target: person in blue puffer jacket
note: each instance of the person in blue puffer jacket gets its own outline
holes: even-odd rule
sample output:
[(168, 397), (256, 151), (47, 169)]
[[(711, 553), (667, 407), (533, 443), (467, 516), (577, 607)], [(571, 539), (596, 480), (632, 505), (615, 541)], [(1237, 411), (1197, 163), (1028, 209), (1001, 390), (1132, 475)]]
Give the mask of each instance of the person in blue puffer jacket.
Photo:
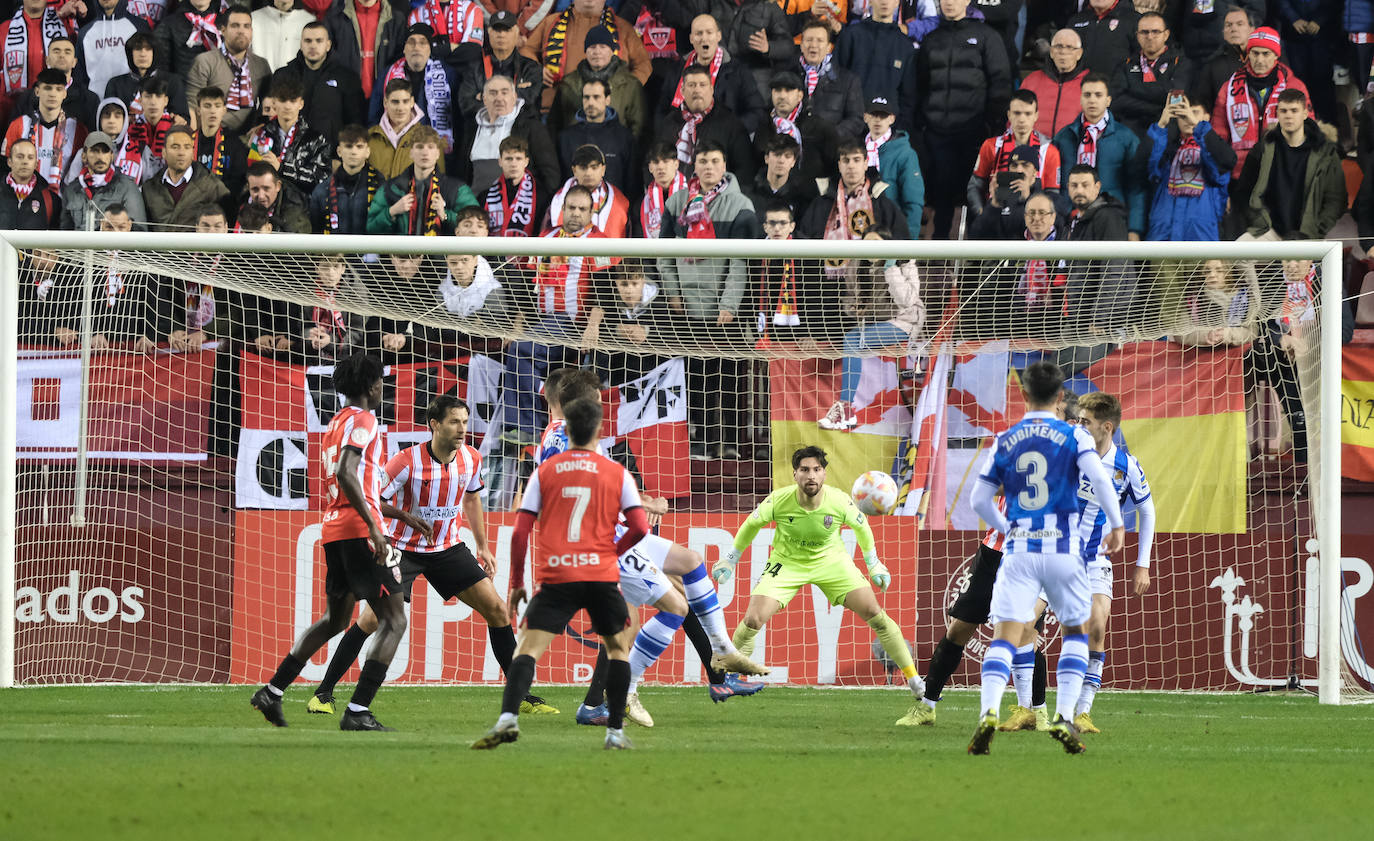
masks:
[(1182, 102), (1166, 105), (1159, 121), (1147, 128), (1147, 171), (1153, 190), (1153, 201), (1149, 218), (1148, 239), (1152, 241), (1215, 241), (1219, 239), (1220, 222), (1227, 203), (1227, 187), (1236, 156), (1229, 143), (1212, 131), (1206, 108), (1188, 102), (1185, 98)]

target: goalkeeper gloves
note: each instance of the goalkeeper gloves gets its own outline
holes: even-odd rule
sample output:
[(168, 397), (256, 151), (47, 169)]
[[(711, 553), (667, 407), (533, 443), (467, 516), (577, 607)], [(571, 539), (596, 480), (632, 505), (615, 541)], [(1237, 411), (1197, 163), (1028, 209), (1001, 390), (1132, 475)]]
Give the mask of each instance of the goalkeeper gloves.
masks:
[(732, 547), (719, 562), (713, 565), (711, 572), (712, 579), (719, 585), (724, 583), (730, 579), (741, 556), (741, 552)]
[(886, 592), (891, 583), (891, 575), (886, 566), (877, 558), (876, 553), (869, 553), (865, 555), (865, 560), (872, 583), (882, 592)]

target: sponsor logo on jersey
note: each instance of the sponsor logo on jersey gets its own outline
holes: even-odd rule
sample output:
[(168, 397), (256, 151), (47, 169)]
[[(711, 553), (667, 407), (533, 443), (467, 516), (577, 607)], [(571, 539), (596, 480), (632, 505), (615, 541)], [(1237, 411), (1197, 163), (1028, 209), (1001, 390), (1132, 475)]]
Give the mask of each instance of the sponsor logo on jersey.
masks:
[(834, 520), (833, 515), (826, 515), (823, 520), (823, 527), (828, 530), (832, 527)]
[(569, 553), (547, 556), (546, 563), (550, 566), (555, 567), (559, 566), (570, 567), (600, 565), (600, 553), (592, 552), (586, 553)]
[(461, 510), (459, 506), (421, 506), (415, 511), (419, 517), (432, 523), (445, 520), (453, 520), (458, 518)]

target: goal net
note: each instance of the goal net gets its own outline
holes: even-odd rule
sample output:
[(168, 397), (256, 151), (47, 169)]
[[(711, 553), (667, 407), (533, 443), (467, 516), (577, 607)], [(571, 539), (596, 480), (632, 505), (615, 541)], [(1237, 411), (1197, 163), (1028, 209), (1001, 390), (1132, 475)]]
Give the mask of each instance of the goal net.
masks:
[[(923, 671), (985, 530), (967, 502), (981, 453), (1024, 409), (1017, 372), (1039, 358), (1058, 362), (1074, 395), (1101, 390), (1120, 397), (1125, 413), (1116, 443), (1140, 459), (1159, 513), (1148, 592), (1134, 593), (1135, 538), (1116, 560), (1107, 688), (1217, 691), (1316, 686), (1323, 627), (1319, 552), (1323, 499), (1320, 262), (1322, 247), (1216, 245), (1215, 254), (1119, 244), (1110, 251), (979, 244), (563, 240), (343, 238), (242, 235), (38, 235), (25, 239), (6, 280), (18, 307), (12, 657), (16, 683), (261, 682), (324, 606), (321, 538), (322, 432), (342, 403), (330, 380), (335, 360), (364, 349), (387, 364), (381, 421), (390, 455), (429, 439), (424, 409), (436, 395), (454, 394), (471, 408), (468, 442), (479, 450), (494, 585), (506, 595), (515, 509), (547, 418), (542, 378), (558, 366), (590, 367), (604, 386), (603, 444), (651, 496), (669, 501), (659, 533), (714, 563), (765, 494), (792, 481), (791, 453), (810, 444), (828, 452), (827, 484), (845, 490), (865, 470), (889, 471), (902, 490), (897, 513), (872, 519), (879, 552), (894, 580), (881, 602), (902, 628)], [(902, 683), (865, 624), (807, 587), (759, 635), (756, 653), (779, 683), (868, 686)], [(409, 605), (410, 626), (388, 678), (401, 683), (494, 683), (502, 679), (480, 614), (418, 582)], [(1372, 675), (1360, 642), (1374, 611), (1352, 587), (1339, 600), (1339, 684), (1346, 699), (1362, 698)], [(596, 655), (594, 635), (579, 616), (541, 664), (539, 683), (586, 682)], [(765, 574), (772, 531), (762, 531), (720, 594), (730, 630), (742, 617), (751, 585)], [(701, 662), (681, 638), (645, 677), (668, 685), (703, 681)], [(951, 685), (976, 684), (984, 627)], [(310, 662), (302, 680), (320, 678), (333, 644)], [(1058, 628), (1051, 615), (1042, 643), (1055, 653)]]

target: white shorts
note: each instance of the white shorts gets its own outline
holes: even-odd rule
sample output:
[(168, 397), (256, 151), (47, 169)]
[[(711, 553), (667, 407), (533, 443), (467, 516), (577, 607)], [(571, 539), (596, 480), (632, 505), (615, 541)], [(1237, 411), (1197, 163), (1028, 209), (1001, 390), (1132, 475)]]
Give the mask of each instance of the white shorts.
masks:
[(1087, 568), (1090, 590), (1093, 595), (1103, 595), (1110, 599), (1113, 594), (1113, 583), (1112, 568), (1109, 562), (1105, 564), (1098, 564), (1093, 562)]
[(656, 535), (646, 535), (640, 542), (619, 557), (620, 588), (626, 601), (633, 605), (652, 605), (661, 599), (673, 586), (662, 569), (672, 545), (671, 541)]
[(1050, 553), (1019, 553), (1004, 555), (994, 586), (990, 607), (991, 618), (994, 623), (1006, 621), (1029, 623), (1034, 621), (1037, 598), (1043, 590), (1050, 607), (1063, 625), (1074, 626), (1087, 623), (1091, 610), (1091, 598), (1087, 572), (1080, 555)]

